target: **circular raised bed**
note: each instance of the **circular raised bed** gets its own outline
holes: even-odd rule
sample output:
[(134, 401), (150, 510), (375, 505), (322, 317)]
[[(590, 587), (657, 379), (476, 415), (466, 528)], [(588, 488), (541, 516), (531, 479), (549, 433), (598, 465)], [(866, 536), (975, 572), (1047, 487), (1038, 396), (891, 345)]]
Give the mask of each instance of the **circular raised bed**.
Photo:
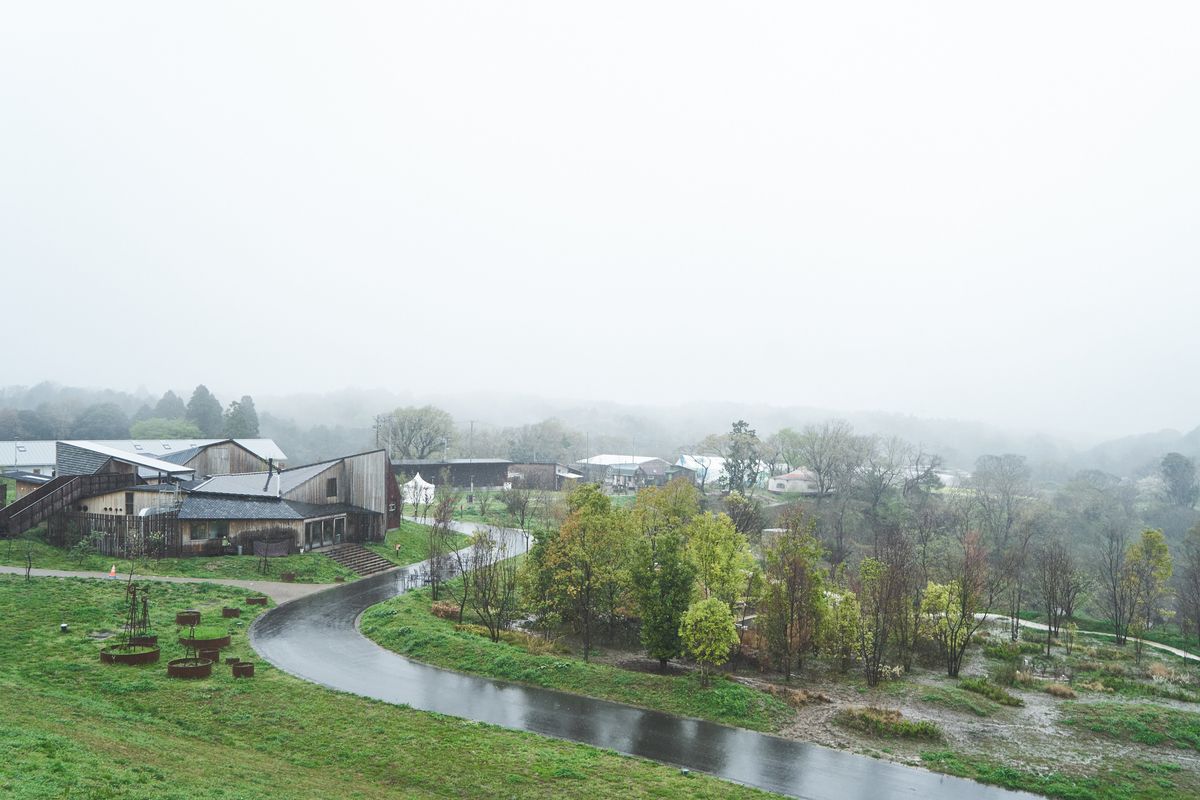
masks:
[(219, 649), (230, 645), (232, 639), (228, 634), (224, 636), (212, 638), (198, 638), (180, 637), (178, 641), (182, 646), (194, 648), (198, 650), (205, 649)]
[(259, 597), (250, 597), (246, 598), (246, 604), (251, 605), (267, 605), (268, 598), (264, 596)]
[(200, 624), (201, 617), (200, 612), (195, 610), (187, 610), (185, 611), (177, 612), (176, 619), (176, 625), (183, 626), (188, 626)]
[(240, 662), (240, 658), (236, 657), (225, 657), (225, 664), (230, 665), (236, 664)]
[(168, 662), (168, 676), (185, 679), (194, 679), (205, 678), (211, 675), (213, 662), (207, 659), (191, 658), (180, 658)]
[(337, 576), (333, 579), (335, 583), (344, 583), (345, 578), (341, 576)]
[(254, 673), (254, 663), (250, 662), (240, 662), (232, 665), (232, 673), (234, 678), (244, 678), (253, 677)]
[(102, 663), (133, 665), (156, 663), (160, 658), (160, 648), (132, 645), (115, 645), (104, 648), (100, 652), (100, 659)]
[(220, 649), (202, 649), (198, 651), (198, 657), (202, 659), (206, 659), (216, 663), (220, 662)]
[(296, 579), (296, 572), (283, 572), (280, 576), (281, 581), (286, 582), (294, 582)]
[(222, 610), (222, 618), (235, 618), (240, 617), (241, 609), (234, 607), (224, 607)]
[(140, 635), (130, 637), (128, 644), (140, 646), (156, 646), (158, 637), (155, 635)]

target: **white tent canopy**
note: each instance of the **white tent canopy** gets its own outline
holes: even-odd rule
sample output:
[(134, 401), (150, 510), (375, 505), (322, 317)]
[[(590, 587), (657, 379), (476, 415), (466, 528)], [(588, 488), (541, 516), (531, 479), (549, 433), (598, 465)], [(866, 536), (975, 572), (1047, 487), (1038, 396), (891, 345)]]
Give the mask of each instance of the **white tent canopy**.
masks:
[(406, 504), (428, 504), (433, 501), (435, 493), (435, 486), (422, 478), (418, 472), (411, 480), (404, 484), (402, 488), (403, 500)]

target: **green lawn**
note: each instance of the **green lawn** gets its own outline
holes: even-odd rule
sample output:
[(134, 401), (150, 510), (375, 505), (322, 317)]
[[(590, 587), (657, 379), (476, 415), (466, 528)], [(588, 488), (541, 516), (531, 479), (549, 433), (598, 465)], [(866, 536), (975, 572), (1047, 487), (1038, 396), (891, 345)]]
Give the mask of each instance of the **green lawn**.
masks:
[(1200, 750), (1200, 714), (1156, 705), (1115, 703), (1064, 704), (1063, 722), (1119, 741), (1131, 741), (1152, 746), (1164, 745), (1193, 750)]
[(560, 655), (535, 655), (514, 644), (495, 642), (473, 633), (456, 630), (454, 623), (431, 614), (428, 589), (397, 596), (364, 612), (360, 625), (363, 633), (385, 647), (424, 662), (466, 672), (586, 695), (757, 730), (774, 731), (794, 715), (787, 705), (767, 693), (717, 677), (709, 687), (701, 687), (694, 676), (672, 676), (635, 672)]
[[(189, 607), (203, 611), (205, 624), (225, 623), (212, 612), (231, 603), (245, 610), (227, 654), (254, 659), (243, 632), (259, 609), (243, 605), (244, 591), (208, 584), (152, 584), (151, 618), (164, 643), (162, 663), (141, 667), (101, 665), (97, 654), (103, 644), (87, 634), (120, 626), (124, 584), (109, 581), (0, 576), (0, 683), (4, 712), (0, 720), (0, 796), (19, 799), (77, 797), (135, 800), (356, 798), (558, 797), (631, 798), (765, 798), (769, 795), (699, 775), (684, 776), (676, 769), (583, 746), (408, 709), (335, 692), (288, 676), (259, 661), (254, 679), (234, 680), (224, 665), (203, 681), (178, 681), (165, 677), (165, 660), (183, 655), (174, 641), (173, 612)], [(59, 634), (58, 623), (68, 621), (72, 632)]]
[[(317, 552), (268, 559), (268, 573), (259, 572), (260, 559), (250, 555), (151, 559), (138, 559), (134, 566), (135, 573), (151, 575), (278, 581), (283, 572), (296, 572), (296, 582), (311, 583), (332, 583), (337, 576), (349, 581), (358, 575)], [(0, 564), (25, 566), (26, 545), (32, 546), (33, 566), (37, 568), (84, 571), (108, 571), (115, 564), (119, 573), (128, 574), (132, 562), (128, 559), (118, 559), (93, 553), (79, 558), (66, 550), (49, 545), (35, 538), (0, 541)]]
[[(396, 564), (406, 565), (424, 561), (429, 557), (429, 527), (404, 519), (400, 527), (388, 531), (384, 542), (367, 543), (366, 547)], [(466, 546), (469, 542), (469, 537), (461, 534), (451, 534), (452, 548), (458, 549)]]
[(998, 760), (944, 750), (921, 752), (921, 758), (925, 766), (934, 770), (1012, 789), (1028, 791), (1066, 800), (1190, 800), (1200, 794), (1200, 776), (1175, 764), (1156, 763), (1118, 758), (1107, 759), (1088, 775), (1075, 774), (1050, 765), (1043, 771), (1034, 772), (1018, 769)]

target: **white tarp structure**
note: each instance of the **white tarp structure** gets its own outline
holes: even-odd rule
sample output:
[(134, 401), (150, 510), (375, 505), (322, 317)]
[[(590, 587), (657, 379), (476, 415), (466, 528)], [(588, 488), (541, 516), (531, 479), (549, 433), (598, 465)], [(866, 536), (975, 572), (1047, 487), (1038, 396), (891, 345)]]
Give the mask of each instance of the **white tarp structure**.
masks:
[(418, 472), (413, 478), (402, 486), (403, 501), (407, 504), (431, 504), (435, 495), (435, 485), (424, 480)]

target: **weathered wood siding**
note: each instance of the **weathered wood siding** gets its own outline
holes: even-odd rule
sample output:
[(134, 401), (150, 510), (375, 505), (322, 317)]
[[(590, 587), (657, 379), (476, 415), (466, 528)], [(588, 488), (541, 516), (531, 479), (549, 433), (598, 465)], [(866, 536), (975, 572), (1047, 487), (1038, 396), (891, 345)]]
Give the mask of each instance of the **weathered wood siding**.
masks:
[[(86, 507), (87, 513), (125, 515), (125, 491), (116, 491), (81, 499), (77, 505)], [(168, 503), (169, 492), (166, 497), (162, 492), (144, 491), (139, 491), (135, 488), (129, 488), (134, 495), (134, 505), (133, 514), (137, 515), (144, 509), (148, 508), (152, 509)]]
[(185, 464), (189, 467), (195, 469), (197, 476), (204, 476), (226, 474), (238, 474), (265, 471), (267, 467), (266, 461), (235, 442), (222, 442), (204, 448)]
[[(285, 499), (293, 500), (315, 504), (329, 504), (343, 502), (354, 502), (347, 499), (347, 493), (345, 487), (344, 473), (342, 461), (332, 464), (326, 469), (284, 494)], [(327, 481), (331, 478), (337, 478), (337, 494), (333, 496), (327, 496)]]
[(344, 460), (345, 482), (349, 490), (349, 497), (344, 501), (378, 513), (386, 514), (388, 510), (387, 481), (390, 471), (390, 464), (385, 452), (381, 450), (348, 457)]

